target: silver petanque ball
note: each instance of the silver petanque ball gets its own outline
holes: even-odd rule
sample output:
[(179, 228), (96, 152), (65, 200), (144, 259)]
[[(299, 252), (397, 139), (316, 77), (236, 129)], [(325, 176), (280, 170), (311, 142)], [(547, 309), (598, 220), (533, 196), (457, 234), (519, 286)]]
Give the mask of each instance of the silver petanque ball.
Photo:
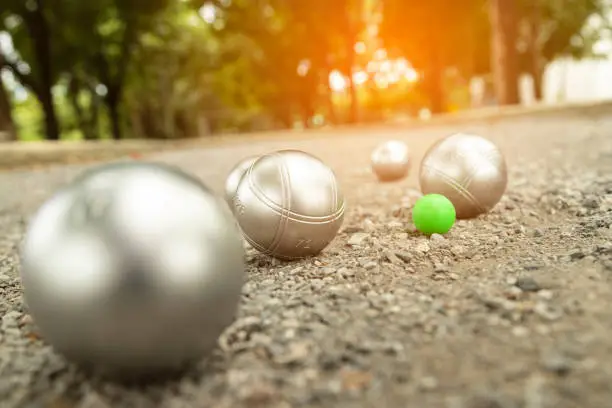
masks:
[(256, 249), (265, 254), (284, 260), (298, 259), (315, 255), (322, 251), (335, 237), (343, 222), (345, 206), (343, 194), (333, 171), (319, 159), (305, 152), (294, 150), (282, 150), (262, 156), (253, 163), (240, 182), (234, 202), (237, 221), (247, 241)]
[(233, 207), (233, 202), (239, 182), (246, 171), (254, 162), (259, 156), (250, 156), (243, 159), (234, 166), (230, 171), (226, 179), (225, 186), (225, 199), (232, 209)]
[(199, 358), (213, 348), (220, 334), (234, 319), (241, 293), (245, 271), (242, 237), (227, 206), (198, 180), (170, 166), (142, 163), (122, 163), (109, 165), (86, 172), (43, 204), (30, 223), (22, 250), (22, 279), (26, 303), (44, 338), (67, 358), (108, 375), (136, 377), (178, 370)]
[(402, 179), (408, 175), (410, 164), (410, 159), (408, 146), (403, 142), (395, 140), (391, 140), (379, 145), (373, 152), (371, 156), (371, 163), (372, 169), (379, 181), (385, 182), (396, 181)]
[(507, 184), (507, 167), (503, 154), (494, 143), (480, 136), (458, 133), (442, 139), (432, 146), (425, 155), (420, 168), (420, 184), (423, 194), (437, 193), (446, 196), (455, 206), (457, 217), (463, 219), (475, 217), (492, 209), (499, 201), (505, 192)]

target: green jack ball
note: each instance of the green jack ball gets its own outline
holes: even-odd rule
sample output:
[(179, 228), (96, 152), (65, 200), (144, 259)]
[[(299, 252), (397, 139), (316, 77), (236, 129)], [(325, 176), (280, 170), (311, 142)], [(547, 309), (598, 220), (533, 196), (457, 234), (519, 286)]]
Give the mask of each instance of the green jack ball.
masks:
[(413, 208), (412, 215), (413, 221), (417, 229), (424, 234), (429, 235), (436, 233), (439, 234), (445, 234), (451, 229), (455, 222), (456, 218), (456, 213), (455, 208), (451, 201), (443, 195), (437, 194), (429, 194), (421, 197), (415, 204)]

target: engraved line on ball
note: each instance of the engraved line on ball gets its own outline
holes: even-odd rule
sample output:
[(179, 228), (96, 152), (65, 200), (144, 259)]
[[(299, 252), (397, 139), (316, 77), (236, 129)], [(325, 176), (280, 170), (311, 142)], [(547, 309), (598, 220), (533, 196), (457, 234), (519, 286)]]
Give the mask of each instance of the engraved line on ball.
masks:
[(338, 199), (338, 189), (336, 177), (334, 173), (331, 169), (332, 168), (328, 168), (328, 172), (330, 179), (330, 183), (332, 199), (330, 203), (330, 212), (333, 213)]
[(276, 229), (274, 237), (270, 244), (266, 250), (266, 253), (272, 255), (277, 251), (282, 242), (289, 220), (288, 215), (290, 211), (291, 199), (291, 182), (290, 175), (282, 155), (276, 152), (273, 156), (276, 158), (276, 164), (278, 168), (280, 176), (281, 200), (281, 213), (279, 222)]
[(462, 196), (466, 199), (472, 204), (481, 212), (486, 212), (487, 209), (480, 204), (473, 195), (462, 186), (454, 179), (443, 172), (433, 167), (424, 166), (426, 170), (431, 171), (435, 173), (441, 177)]
[[(343, 200), (341, 207), (331, 214), (326, 216), (310, 216), (297, 213), (291, 211), (287, 211), (287, 218), (290, 220), (311, 224), (317, 224), (330, 223), (335, 221), (343, 215), (345, 210), (345, 204)], [(257, 187), (250, 176), (247, 181), (254, 195), (264, 204), (278, 215), (283, 215), (284, 213), (282, 208), (276, 203), (266, 196), (258, 186)]]
[[(264, 255), (271, 255), (269, 254), (268, 254), (263, 246), (254, 241), (246, 235), (243, 236), (246, 240), (252, 247), (260, 252)], [(282, 260), (297, 260), (302, 259), (305, 257), (303, 255), (291, 256), (283, 254), (275, 254), (276, 257)], [(330, 243), (328, 242), (326, 246)]]
[(471, 169), (466, 178), (462, 181), (460, 183), (465, 189), (469, 189), (471, 183), (478, 174), (483, 171), (482, 167), (484, 163), (491, 168), (495, 168), (494, 163), (499, 161), (503, 158), (495, 147), (491, 147), (485, 151), (481, 152), (482, 160), (477, 165), (474, 161), (470, 165)]

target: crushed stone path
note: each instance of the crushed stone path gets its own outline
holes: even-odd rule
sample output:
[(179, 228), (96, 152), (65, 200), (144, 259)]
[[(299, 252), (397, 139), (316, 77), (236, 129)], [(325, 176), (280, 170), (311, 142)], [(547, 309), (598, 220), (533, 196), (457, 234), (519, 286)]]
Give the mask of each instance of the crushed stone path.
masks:
[[(239, 314), (220, 339), (218, 349), (192, 373), (170, 383), (128, 387), (85, 376), (42, 343), (22, 301), (18, 270), (18, 247), (28, 220), (39, 205), (57, 188), (90, 165), (69, 165), (37, 170), (0, 173), (0, 406), (8, 408), (89, 408), (292, 407), (539, 408), (605, 408), (612, 404), (612, 125), (612, 113), (593, 116), (564, 114), (558, 116), (509, 118), (492, 124), (474, 122), (455, 127), (443, 126), (414, 130), (383, 126), (354, 131), (354, 136), (293, 141), (262, 141), (251, 144), (188, 149), (155, 154), (149, 158), (175, 164), (202, 178), (211, 187), (221, 193), (226, 172), (242, 157), (281, 148), (299, 148), (319, 156), (337, 172), (349, 204), (343, 229), (329, 248), (316, 258), (290, 263), (273, 260), (248, 250), (248, 277)], [(475, 132), (496, 141), (506, 154), (510, 170), (508, 193), (490, 214), (471, 221), (460, 221), (447, 236), (421, 237), (410, 223), (410, 207), (418, 196), (417, 167), (426, 149), (437, 139), (455, 131)], [(393, 138), (409, 142), (413, 157), (412, 176), (398, 183), (378, 184), (369, 170), (369, 156), (376, 143)]]

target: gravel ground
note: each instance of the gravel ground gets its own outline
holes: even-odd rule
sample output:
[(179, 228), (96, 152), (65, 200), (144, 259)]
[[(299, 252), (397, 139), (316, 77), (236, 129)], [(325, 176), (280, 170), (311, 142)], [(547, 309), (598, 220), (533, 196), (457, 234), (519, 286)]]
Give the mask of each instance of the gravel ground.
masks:
[[(87, 167), (78, 165), (0, 174), (0, 346), (0, 406), (5, 407), (97, 408), (150, 407), (186, 408), (191, 407), (336, 407), (519, 408), (612, 407), (612, 154), (612, 112), (607, 116), (562, 115), (558, 117), (509, 119), (495, 124), (475, 123), (458, 128), (442, 127), (414, 130), (384, 128), (355, 131), (355, 135), (282, 142), (260, 142), (250, 145), (176, 151), (154, 155), (154, 159), (177, 164), (202, 178), (210, 186), (220, 192), (225, 174), (240, 157), (279, 148), (298, 148), (314, 153), (329, 163), (341, 178), (349, 206), (344, 228), (329, 248), (317, 258), (289, 263), (272, 260), (248, 250), (248, 278), (238, 319), (220, 338), (218, 350), (189, 375), (169, 383), (129, 387), (86, 376), (57, 355), (37, 336), (35, 327), (22, 302), (17, 248), (29, 217), (51, 192)], [(448, 235), (425, 238), (416, 233), (410, 222), (410, 206), (419, 195), (416, 174), (422, 154), (438, 138), (456, 130), (477, 132), (496, 141), (506, 153), (510, 168), (510, 186), (501, 203), (489, 214), (472, 221), (460, 221)], [(369, 153), (378, 142), (395, 137), (409, 142), (414, 158), (412, 177), (398, 183), (378, 185), (368, 168)]]

